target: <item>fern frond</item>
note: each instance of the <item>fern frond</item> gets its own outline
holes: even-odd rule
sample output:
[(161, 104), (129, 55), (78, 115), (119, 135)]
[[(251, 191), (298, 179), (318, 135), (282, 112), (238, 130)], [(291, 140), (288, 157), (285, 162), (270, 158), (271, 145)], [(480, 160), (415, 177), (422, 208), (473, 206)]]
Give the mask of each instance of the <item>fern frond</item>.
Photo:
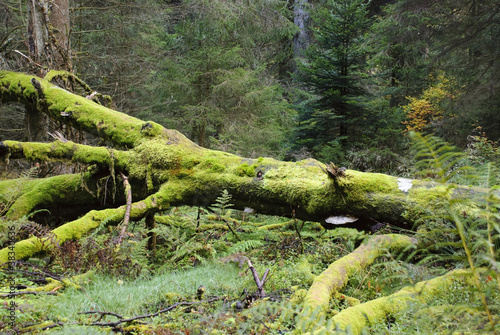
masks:
[(439, 138), (430, 134), (428, 135), (423, 135), (419, 133), (411, 133), (411, 136), (414, 141), (414, 146), (417, 150), (416, 159), (416, 167), (421, 175), (433, 178), (440, 182), (446, 183), (457, 174), (471, 168), (468, 167), (457, 167), (460, 160), (464, 158), (464, 153), (459, 151), (454, 147), (449, 145)]
[(218, 198), (217, 196), (216, 202), (211, 206), (214, 207), (216, 212), (221, 216), (225, 216), (226, 214), (226, 209), (235, 205), (230, 203), (232, 197), (227, 190), (228, 189), (224, 189), (222, 193)]
[(87, 237), (89, 238), (93, 238), (101, 232), (103, 228), (107, 226), (108, 223), (116, 217), (116, 215), (111, 215), (100, 222), (99, 226)]
[(24, 224), (20, 227), (20, 231), (25, 231), (34, 236), (42, 245), (42, 249), (44, 249), (48, 246), (51, 246), (55, 248), (60, 248), (60, 242), (56, 235), (52, 232), (49, 228), (35, 222), (28, 221), (30, 222)]
[(131, 258), (133, 262), (137, 263), (143, 266), (148, 264), (148, 255), (147, 246), (148, 240), (149, 239), (145, 238), (136, 243), (129, 243), (131, 244), (130, 251), (130, 258)]
[(482, 165), (479, 169), (479, 178), (480, 186), (491, 188), (496, 185), (497, 185), (497, 180), (499, 171), (496, 165), (492, 162), (488, 162), (488, 163)]
[(239, 242), (238, 242), (231, 246), (228, 251), (227, 253), (229, 254), (240, 253), (263, 246), (263, 242), (259, 240), (244, 240)]

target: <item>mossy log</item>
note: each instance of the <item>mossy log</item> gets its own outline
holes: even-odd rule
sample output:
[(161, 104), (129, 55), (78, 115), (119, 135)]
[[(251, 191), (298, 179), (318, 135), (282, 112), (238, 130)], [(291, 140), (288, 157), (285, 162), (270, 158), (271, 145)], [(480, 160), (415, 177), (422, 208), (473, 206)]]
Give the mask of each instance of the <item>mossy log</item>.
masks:
[[(45, 292), (54, 292), (67, 287), (72, 287), (76, 289), (80, 289), (82, 284), (84, 284), (90, 281), (92, 276), (95, 274), (92, 270), (87, 272), (80, 275), (76, 275), (68, 278), (62, 278), (61, 280), (57, 280), (50, 278), (46, 278), (48, 283), (43, 286), (30, 289), (24, 291)], [(22, 290), (18, 292), (23, 292)]]
[[(353, 216), (357, 218), (356, 223), (366, 228), (378, 222), (386, 222), (411, 228), (415, 220), (428, 209), (439, 206), (440, 187), (421, 181), (411, 181), (382, 174), (366, 173), (348, 170), (335, 178), (324, 172), (323, 164), (312, 159), (295, 162), (284, 162), (269, 158), (251, 159), (200, 147), (175, 130), (169, 130), (154, 122), (141, 120), (103, 106), (53, 85), (49, 80), (15, 72), (0, 71), (0, 103), (16, 101), (34, 107), (54, 120), (100, 137), (107, 146), (96, 147), (57, 140), (52, 143), (24, 143), (9, 141), (0, 142), (0, 158), (3, 162), (22, 157), (41, 164), (54, 161), (89, 164), (88, 172), (79, 177), (74, 175), (26, 181), (20, 196), (12, 199), (11, 207), (3, 219), (11, 221), (38, 209), (56, 210), (71, 201), (74, 217), (81, 215), (90, 222), (76, 224), (78, 220), (67, 223), (73, 232), (67, 236), (57, 233), (62, 240), (78, 237), (95, 227), (107, 215), (86, 214), (89, 204), (99, 203), (98, 192), (88, 192), (97, 189), (96, 180), (106, 175), (113, 176), (120, 172), (127, 176), (132, 187), (134, 201), (148, 198), (155, 194), (162, 196), (163, 201), (138, 202), (146, 205), (143, 214), (173, 205), (186, 205), (207, 206), (225, 189), (231, 194), (236, 208), (252, 207), (258, 213), (295, 217), (299, 219), (320, 222), (326, 226), (335, 227), (334, 216)], [(13, 181), (1, 181), (0, 192), (7, 192)], [(52, 186), (62, 188), (57, 194), (38, 190), (50, 190)], [(461, 196), (470, 197), (469, 191), (463, 188)], [(25, 249), (17, 258), (30, 256)], [(63, 226), (54, 230), (61, 233), (67, 229)], [(122, 209), (112, 209), (113, 213), (121, 213)], [(126, 203), (123, 197), (118, 205)], [(1, 264), (6, 258), (0, 257)]]
[(410, 237), (403, 235), (390, 234), (386, 235), (378, 235), (374, 236), (351, 253), (343, 257), (331, 264), (328, 268), (315, 278), (313, 283), (309, 289), (304, 300), (304, 310), (303, 315), (305, 319), (314, 311), (318, 312), (321, 308), (323, 312), (327, 310), (329, 306), (330, 299), (346, 286), (350, 276), (355, 273), (372, 264), (377, 257), (384, 255), (392, 251), (400, 251), (415, 245), (417, 241)]
[(345, 309), (332, 318), (331, 329), (316, 329), (310, 334), (327, 334), (348, 331), (348, 333), (353, 335), (362, 334), (363, 329), (367, 327), (387, 320), (387, 316), (395, 316), (400, 312), (407, 308), (412, 303), (428, 303), (445, 294), (458, 282), (470, 285), (473, 285), (472, 280), (473, 276), (470, 270), (454, 270), (442, 276), (426, 281), (420, 282), (413, 286), (406, 287), (391, 295), (383, 297)]

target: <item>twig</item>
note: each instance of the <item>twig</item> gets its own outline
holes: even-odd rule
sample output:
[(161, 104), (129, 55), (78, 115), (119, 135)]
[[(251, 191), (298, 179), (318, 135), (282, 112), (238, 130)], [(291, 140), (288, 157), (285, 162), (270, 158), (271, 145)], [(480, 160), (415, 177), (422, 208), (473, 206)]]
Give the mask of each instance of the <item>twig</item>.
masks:
[(220, 220), (226, 223), (226, 224), (238, 241), (242, 241), (237, 234), (233, 228), (230, 224), (229, 220), (219, 215), (217, 215), (219, 220)]
[(300, 254), (303, 254), (304, 252), (304, 245), (302, 237), (299, 230), (297, 221), (295, 213), (295, 209), (293, 209), (292, 214), (292, 219), (294, 223), (294, 227), (299, 239), (300, 243)]
[(63, 326), (65, 324), (61, 322), (58, 322), (51, 324), (43, 327), (39, 329), (42, 330), (46, 330), (52, 328), (54, 328), (59, 326)]
[(31, 267), (41, 272), (39, 273), (31, 272), (26, 270), (18, 269), (15, 268), (11, 270), (4, 271), (8, 273), (12, 273), (16, 272), (25, 274), (29, 275), (33, 277), (39, 277), (42, 275), (46, 277), (49, 277), (56, 280), (62, 280), (63, 277), (61, 276), (44, 270), (42, 266), (35, 264), (19, 260), (12, 262), (12, 266), (14, 267), (21, 266)]
[(94, 326), (108, 326), (115, 327), (122, 323), (124, 323), (146, 318), (154, 317), (174, 309), (180, 306), (187, 306), (191, 305), (204, 303), (208, 303), (222, 299), (224, 297), (216, 297), (211, 299), (203, 301), (185, 302), (178, 302), (166, 308), (161, 310), (154, 313), (142, 315), (124, 319), (117, 314), (109, 312), (102, 312), (96, 311), (78, 313), (81, 314), (89, 314), (93, 313), (104, 314), (104, 313), (120, 317), (120, 320), (112, 322), (94, 322), (89, 325)]
[(76, 314), (99, 314), (103, 316), (106, 315), (110, 315), (118, 317), (119, 319), (123, 319), (123, 316), (122, 316), (118, 314), (113, 312), (99, 311), (86, 311), (84, 312), (79, 312)]
[(57, 293), (55, 292), (47, 292), (29, 291), (17, 291), (19, 292), (14, 292), (5, 294), (1, 294), (0, 297), (2, 298), (19, 295), (30, 294), (36, 295), (37, 294), (43, 294), (41, 293), (48, 295), (57, 295)]
[(266, 278), (269, 272), (269, 269), (266, 269), (262, 279), (259, 279), (259, 276), (256, 270), (249, 259), (247, 259), (247, 262), (251, 271), (258, 289), (257, 291), (259, 296), (259, 298), (263, 298), (266, 296), (265, 292), (263, 288), (264, 284), (265, 284)]
[[(90, 324), (78, 323), (70, 323), (75, 324), (95, 326), (115, 327), (122, 323), (129, 322), (137, 320), (156, 316), (174, 309), (180, 306), (186, 306), (205, 303), (210, 303), (219, 300), (223, 299), (225, 297), (216, 297), (211, 299), (203, 301), (183, 302), (178, 302), (166, 308), (154, 313), (142, 315), (137, 316), (129, 318), (124, 318), (120, 315), (116, 313), (103, 311), (90, 311), (80, 312), (77, 314), (100, 314), (101, 318), (106, 315), (111, 315), (120, 318), (120, 320), (112, 322), (94, 322)], [(57, 322), (40, 328), (40, 330), (44, 330), (52, 328), (59, 326), (63, 326), (66, 324), (61, 322)], [(27, 332), (22, 330), (21, 330), (21, 332)]]
[[(32, 326), (22, 329), (13, 332), (16, 334), (23, 333), (31, 333), (35, 331), (45, 330), (57, 327), (61, 327), (65, 325), (65, 323), (61, 322), (56, 322), (45, 326), (39, 327), (41, 328), (35, 328), (38, 326)], [(73, 324), (77, 324), (75, 323), (70, 323)]]
[(28, 59), (29, 62), (32, 63), (41, 68), (43, 67), (42, 65), (34, 61), (28, 56), (24, 55), (23, 53), (18, 50), (12, 50), (15, 52), (19, 54), (25, 58)]

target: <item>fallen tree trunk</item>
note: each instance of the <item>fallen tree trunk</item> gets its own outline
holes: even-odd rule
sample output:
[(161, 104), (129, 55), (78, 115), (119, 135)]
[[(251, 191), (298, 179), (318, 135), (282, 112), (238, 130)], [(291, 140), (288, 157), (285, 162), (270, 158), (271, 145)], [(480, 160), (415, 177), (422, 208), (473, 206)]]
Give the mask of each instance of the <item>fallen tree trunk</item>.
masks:
[[(70, 199), (77, 215), (84, 215), (88, 207), (77, 213), (78, 204), (98, 203), (97, 192), (93, 194), (87, 189), (99, 189), (95, 184), (97, 179), (122, 173), (128, 176), (134, 199), (144, 199), (158, 192), (165, 200), (159, 204), (165, 208), (172, 205), (209, 206), (225, 188), (232, 196), (232, 200), (237, 208), (251, 207), (259, 213), (286, 216), (295, 215), (298, 219), (316, 221), (333, 228), (346, 217), (355, 217), (355, 224), (365, 229), (381, 221), (411, 228), (417, 218), (439, 204), (438, 195), (446, 186), (432, 185), (427, 182), (406, 180), (387, 175), (344, 170), (337, 174), (328, 173), (330, 168), (313, 159), (296, 162), (284, 162), (269, 158), (248, 159), (227, 153), (199, 147), (177, 131), (166, 129), (156, 123), (143, 121), (110, 109), (53, 85), (48, 80), (14, 72), (0, 71), (0, 102), (17, 101), (37, 108), (51, 118), (81, 130), (95, 134), (107, 143), (107, 147), (95, 147), (56, 140), (52, 143), (23, 143), (11, 141), (0, 142), (0, 159), (7, 163), (10, 159), (22, 158), (41, 163), (57, 161), (86, 164), (90, 169), (84, 176), (85, 182), (76, 183), (77, 175), (24, 182), (22, 195), (12, 201), (3, 220), (14, 220), (40, 208), (56, 209)], [(73, 221), (67, 224), (80, 233), (58, 234), (60, 238), (74, 238), (96, 227), (98, 223), (77, 225)], [(39, 192), (34, 196), (26, 196), (38, 189), (50, 189), (50, 183), (60, 183), (63, 190), (58, 192), (61, 196), (53, 196), (54, 192)], [(474, 192), (462, 187), (456, 194), (467, 198)], [(0, 192), (6, 192), (13, 182), (1, 181)], [(17, 258), (29, 256), (29, 252), (24, 249)], [(66, 231), (63, 225), (54, 231)], [(159, 210), (151, 205), (149, 211)], [(0, 257), (1, 264), (6, 258)]]

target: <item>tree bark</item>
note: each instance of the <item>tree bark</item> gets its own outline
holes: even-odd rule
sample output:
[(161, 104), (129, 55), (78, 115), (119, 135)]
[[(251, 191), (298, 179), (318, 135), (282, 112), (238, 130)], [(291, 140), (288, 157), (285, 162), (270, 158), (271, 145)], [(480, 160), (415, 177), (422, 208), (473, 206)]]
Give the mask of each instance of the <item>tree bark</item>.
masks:
[[(66, 198), (50, 196), (50, 184), (60, 183), (61, 194), (72, 195), (74, 208), (80, 203), (99, 202), (98, 192), (90, 193), (86, 188), (97, 190), (96, 179), (122, 172), (129, 177), (134, 199), (150, 199), (143, 210), (136, 213), (132, 210), (131, 218), (139, 218), (149, 212), (175, 205), (210, 205), (225, 188), (230, 193), (236, 208), (250, 207), (263, 214), (291, 216), (293, 212), (298, 219), (321, 222), (326, 227), (336, 228), (343, 217), (356, 218), (354, 224), (365, 229), (381, 221), (411, 229), (416, 220), (431, 209), (440, 209), (439, 196), (448, 187), (420, 181), (405, 180), (387, 175), (346, 170), (344, 175), (335, 177), (324, 172), (324, 164), (312, 159), (295, 162), (284, 162), (269, 158), (248, 159), (227, 153), (203, 148), (193, 143), (180, 133), (150, 121), (143, 121), (110, 109), (53, 85), (48, 80), (14, 72), (0, 71), (0, 102), (19, 101), (29, 106), (36, 106), (39, 112), (46, 114), (52, 119), (96, 135), (107, 143), (107, 147), (94, 147), (59, 141), (51, 143), (23, 143), (11, 141), (0, 142), (0, 159), (6, 162), (21, 157), (39, 163), (59, 161), (93, 165), (83, 177), (87, 182), (78, 184), (75, 174), (33, 181), (29, 180), (22, 181), (24, 194), (14, 200), (4, 219), (9, 220), (27, 215), (34, 209), (59, 207)], [(98, 222), (88, 225), (75, 226), (75, 220), (66, 224), (79, 231), (58, 238), (63, 240), (77, 237), (98, 226)], [(479, 190), (457, 186), (453, 191), (455, 197), (473, 197)], [(12, 187), (12, 181), (1, 181), (0, 194)], [(85, 215), (86, 207), (80, 212), (75, 208), (75, 215)], [(17, 258), (30, 256), (26, 251)], [(62, 226), (54, 230), (60, 232), (66, 229)], [(48, 193), (35, 191), (46, 188)], [(124, 204), (126, 199), (121, 199), (119, 204)], [(0, 257), (0, 264), (6, 259)]]
[[(69, 38), (70, 29), (69, 8), (69, 0), (28, 0), (28, 44), (30, 57), (35, 63), (45, 65), (50, 69), (72, 71), (71, 52)], [(46, 70), (39, 68), (37, 72), (38, 75), (46, 75)]]
[[(71, 53), (69, 39), (70, 20), (69, 17), (69, 0), (28, 0), (28, 29), (27, 33), (29, 54), (33, 65), (36, 67), (35, 73), (38, 75), (45, 75), (48, 69), (72, 71)], [(36, 106), (27, 106), (25, 115), (26, 133), (25, 137), (27, 141), (39, 141), (43, 142), (48, 140), (49, 122), (47, 115), (39, 113)]]

